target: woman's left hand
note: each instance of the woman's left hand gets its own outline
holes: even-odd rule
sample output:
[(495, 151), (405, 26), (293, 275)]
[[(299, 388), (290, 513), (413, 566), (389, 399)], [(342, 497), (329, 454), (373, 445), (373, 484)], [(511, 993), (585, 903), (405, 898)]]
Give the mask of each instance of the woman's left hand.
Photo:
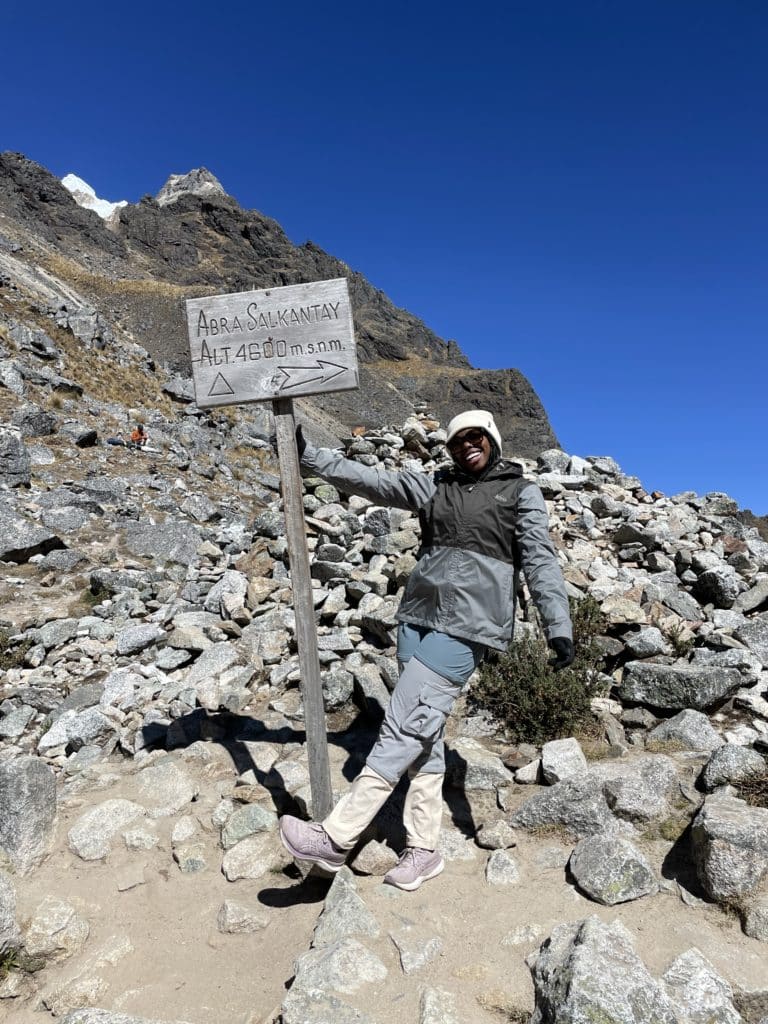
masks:
[(554, 637), (549, 642), (549, 646), (556, 656), (549, 660), (549, 665), (556, 671), (560, 670), (567, 667), (573, 662), (575, 655), (574, 644), (569, 638), (563, 637)]

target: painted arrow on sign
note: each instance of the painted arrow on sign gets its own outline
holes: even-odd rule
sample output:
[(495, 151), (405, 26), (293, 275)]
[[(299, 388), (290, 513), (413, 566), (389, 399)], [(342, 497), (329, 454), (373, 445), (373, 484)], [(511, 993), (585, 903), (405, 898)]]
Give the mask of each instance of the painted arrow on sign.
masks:
[[(273, 385), (281, 392), (316, 381), (324, 384), (338, 376), (349, 368), (345, 366), (321, 360), (317, 360), (316, 364), (308, 366), (287, 367), (283, 366), (278, 367), (278, 371), (272, 379)], [(280, 374), (284, 375), (281, 380)]]

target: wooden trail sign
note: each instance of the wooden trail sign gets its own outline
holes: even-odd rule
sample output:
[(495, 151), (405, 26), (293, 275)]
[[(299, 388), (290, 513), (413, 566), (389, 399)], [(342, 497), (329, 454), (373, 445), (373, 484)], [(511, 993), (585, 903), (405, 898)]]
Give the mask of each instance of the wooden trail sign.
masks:
[(254, 291), (197, 298), (186, 300), (187, 321), (196, 404), (202, 408), (353, 389), (358, 387), (358, 368), (351, 309), (346, 278)]
[(293, 596), (314, 819), (321, 820), (332, 810), (332, 795), (317, 638), (293, 408), (293, 397), (356, 388), (359, 380), (352, 317), (346, 278), (256, 291), (196, 298), (185, 301), (196, 404), (202, 408), (272, 400), (276, 431)]

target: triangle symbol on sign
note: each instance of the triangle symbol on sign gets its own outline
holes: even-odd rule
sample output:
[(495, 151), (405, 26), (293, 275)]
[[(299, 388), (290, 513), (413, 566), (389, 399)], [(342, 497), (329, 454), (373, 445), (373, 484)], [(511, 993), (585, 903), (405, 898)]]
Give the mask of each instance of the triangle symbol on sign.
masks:
[(215, 378), (208, 393), (209, 396), (233, 395), (234, 391), (220, 371)]

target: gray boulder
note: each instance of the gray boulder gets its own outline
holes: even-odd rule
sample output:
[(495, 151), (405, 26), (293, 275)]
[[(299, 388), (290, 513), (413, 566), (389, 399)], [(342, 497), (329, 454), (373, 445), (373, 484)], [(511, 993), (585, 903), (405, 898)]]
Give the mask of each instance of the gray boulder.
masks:
[(662, 976), (665, 987), (680, 1018), (690, 1024), (741, 1024), (742, 1018), (733, 1003), (733, 992), (730, 985), (718, 974), (697, 948), (692, 948), (675, 959)]
[(605, 781), (604, 792), (608, 805), (615, 816), (624, 820), (634, 822), (646, 822), (661, 819), (669, 813), (669, 805), (666, 793), (651, 785), (640, 776), (626, 776)]
[(176, 562), (187, 566), (197, 561), (197, 549), (203, 541), (199, 532), (191, 523), (167, 520), (160, 526), (143, 523), (129, 526), (126, 531), (126, 546), (132, 554), (152, 557), (159, 562)]
[(46, 896), (42, 903), (36, 909), (29, 923), (25, 937), (25, 950), (28, 955), (56, 961), (63, 960), (80, 952), (89, 936), (90, 928), (86, 919), (79, 915), (73, 905), (52, 896)]
[(212, 645), (202, 652), (187, 673), (184, 681), (186, 687), (194, 688), (212, 677), (218, 677), (235, 665), (242, 665), (243, 660), (236, 648), (230, 642), (225, 641)]
[(646, 658), (661, 654), (669, 653), (669, 645), (660, 630), (654, 626), (646, 626), (635, 632), (630, 632), (623, 635), (622, 640), (631, 653), (637, 658)]
[(55, 778), (51, 770), (36, 757), (21, 757), (0, 765), (0, 846), (5, 852), (16, 871), (21, 875), (26, 875), (42, 862), (52, 842), (56, 816), (56, 789)]
[(281, 1020), (282, 1024), (373, 1024), (372, 1019), (365, 1013), (351, 1006), (331, 993), (312, 988), (297, 987), (295, 982), (283, 1001)]
[(660, 754), (645, 754), (635, 757), (597, 762), (590, 767), (590, 776), (603, 781), (603, 791), (608, 805), (616, 817), (635, 822), (649, 821), (669, 815), (669, 803), (679, 795), (680, 789), (679, 777), (675, 763), (670, 757)]
[(294, 988), (346, 994), (354, 993), (367, 983), (383, 981), (388, 972), (383, 962), (356, 939), (342, 938), (336, 942), (310, 950), (298, 958), (295, 964), (295, 975)]
[(345, 666), (353, 675), (355, 687), (355, 698), (364, 712), (372, 717), (377, 718), (385, 713), (389, 703), (390, 692), (384, 680), (379, 666), (363, 660), (361, 654), (353, 653), (345, 658)]
[(581, 890), (598, 903), (609, 905), (631, 901), (658, 891), (658, 883), (649, 862), (628, 840), (615, 836), (596, 834), (579, 841), (571, 856), (569, 866), (575, 880)]
[(213, 586), (206, 596), (204, 603), (204, 610), (210, 613), (220, 614), (224, 595), (230, 595), (236, 598), (240, 606), (245, 605), (248, 586), (248, 579), (246, 575), (236, 570), (227, 570)]
[(226, 822), (221, 834), (221, 844), (224, 850), (228, 850), (244, 839), (259, 833), (272, 830), (277, 827), (277, 815), (272, 810), (255, 803), (236, 809)]
[(741, 592), (746, 589), (746, 584), (732, 567), (725, 565), (721, 565), (706, 570), (699, 576), (695, 588), (698, 598), (705, 604), (711, 603), (717, 608), (725, 609), (731, 608)]
[(10, 338), (16, 343), (19, 351), (32, 353), (41, 359), (51, 360), (60, 358), (60, 353), (55, 344), (43, 330), (20, 323), (13, 323), (8, 333)]
[(702, 621), (705, 617), (704, 611), (696, 600), (676, 583), (653, 582), (645, 584), (644, 597), (646, 601), (657, 601), (665, 606), (687, 621)]
[(145, 808), (128, 800), (116, 798), (104, 801), (87, 810), (68, 831), (68, 844), (73, 853), (86, 861), (102, 859), (108, 855), (113, 838), (128, 825), (145, 816), (146, 812)]
[(352, 696), (354, 685), (354, 675), (336, 663), (326, 672), (322, 673), (322, 686), (324, 707), (326, 711), (335, 711), (345, 706)]
[(669, 719), (662, 722), (649, 732), (647, 741), (659, 744), (669, 744), (688, 750), (712, 751), (725, 743), (711, 724), (707, 716), (696, 710), (686, 709)]
[(544, 780), (549, 784), (554, 784), (569, 778), (577, 778), (583, 775), (588, 769), (587, 761), (579, 743), (574, 737), (544, 742), (541, 754), (541, 769)]
[(244, 905), (231, 900), (225, 900), (221, 907), (217, 916), (217, 924), (218, 930), (225, 934), (247, 934), (260, 931), (269, 925), (270, 918), (268, 913), (262, 906), (253, 907)]
[(194, 387), (192, 379), (178, 374), (171, 374), (162, 386), (162, 390), (173, 398), (180, 402), (189, 403), (194, 401)]
[(768, 602), (768, 578), (762, 578), (746, 591), (741, 594), (734, 602), (733, 609), (737, 611), (746, 613), (754, 610)]
[(71, 506), (62, 506), (62, 507), (45, 510), (42, 514), (41, 521), (44, 526), (58, 534), (74, 532), (82, 528), (88, 520), (89, 515), (84, 509)]
[(142, 770), (137, 777), (136, 784), (137, 798), (152, 818), (165, 817), (177, 814), (196, 798), (200, 790), (199, 784), (184, 767), (176, 762), (172, 755)]
[(510, 818), (510, 823), (513, 827), (538, 828), (544, 826), (559, 825), (579, 836), (587, 836), (606, 831), (615, 831), (616, 823), (605, 800), (602, 780), (588, 775), (581, 779), (560, 782), (543, 792), (537, 794), (523, 804)]
[(222, 860), (222, 872), (227, 879), (232, 882), (242, 879), (259, 879), (270, 871), (284, 868), (290, 861), (290, 857), (271, 833), (265, 832), (246, 838), (227, 851)]
[(741, 800), (729, 796), (713, 795), (708, 796), (692, 823), (691, 838), (698, 877), (705, 891), (716, 901), (730, 901), (756, 892), (768, 874), (768, 808), (752, 807)]
[(27, 705), (22, 706), (5, 712), (0, 720), (0, 738), (13, 739), (17, 738), (23, 735), (29, 723), (35, 714), (35, 709)]
[(726, 743), (715, 750), (701, 772), (701, 782), (705, 790), (710, 792), (720, 786), (733, 784), (744, 780), (755, 774), (766, 771), (766, 762), (759, 753), (752, 749), (731, 743)]
[(537, 468), (539, 473), (566, 473), (570, 462), (570, 455), (559, 449), (548, 449), (540, 453), (537, 458)]
[(673, 710), (689, 708), (704, 709), (725, 699), (743, 685), (743, 678), (739, 670), (712, 666), (671, 665), (634, 661), (626, 664), (622, 681), (619, 687), (619, 695), (621, 699), (645, 704), (657, 708)]
[(618, 920), (607, 925), (594, 916), (579, 922), (559, 925), (537, 953), (528, 958), (535, 990), (536, 1005), (530, 1024), (588, 1024), (599, 1021), (603, 1024), (679, 1024), (674, 1006), (660, 983), (653, 978), (635, 952), (628, 931)]
[(14, 431), (0, 427), (0, 481), (9, 487), (29, 486), (31, 477), (31, 460), (26, 447), (20, 436)]
[(768, 893), (763, 893), (753, 900), (744, 908), (742, 916), (744, 934), (768, 944)]
[(137, 654), (160, 641), (166, 636), (165, 630), (153, 623), (143, 623), (129, 626), (119, 631), (115, 637), (116, 653), (121, 656), (125, 656)]
[(193, 494), (184, 500), (180, 506), (182, 511), (193, 520), (202, 523), (215, 521), (220, 519), (222, 514), (218, 506), (204, 495), (200, 494)]
[(374, 608), (362, 615), (361, 624), (363, 629), (371, 633), (386, 645), (391, 644), (397, 625), (396, 616), (399, 604), (398, 600), (394, 598), (387, 598), (378, 600)]
[(515, 846), (517, 837), (514, 830), (503, 820), (482, 824), (475, 837), (476, 844), (482, 848), (494, 850), (506, 849)]
[(22, 436), (27, 437), (49, 436), (55, 433), (57, 428), (57, 419), (54, 413), (35, 405), (30, 404), (21, 407), (14, 412), (12, 419), (13, 424), (19, 428)]
[(254, 535), (273, 539), (277, 539), (285, 536), (285, 523), (283, 514), (273, 509), (267, 509), (257, 514), (254, 519), (252, 528)]
[(90, 428), (81, 424), (72, 423), (64, 425), (61, 429), (61, 434), (69, 439), (79, 448), (86, 448), (95, 446), (98, 441), (98, 433), (94, 428)]
[(505, 766), (499, 756), (489, 751), (477, 741), (469, 737), (454, 739), (446, 756), (446, 777), (450, 784), (461, 787), (466, 791), (483, 790), (494, 790), (499, 786), (505, 786), (514, 781), (514, 776)]
[(27, 561), (36, 554), (44, 554), (56, 548), (61, 548), (65, 546), (62, 540), (54, 533), (12, 510), (7, 504), (0, 502), (0, 560), (22, 563)]
[(32, 633), (33, 643), (40, 644), (48, 651), (65, 645), (76, 636), (79, 628), (79, 620), (72, 618), (67, 619), (56, 619), (46, 623), (37, 630)]
[(492, 886), (504, 886), (518, 884), (521, 879), (520, 870), (517, 862), (513, 855), (506, 849), (495, 849), (491, 853), (486, 863), (485, 872), (485, 878), (487, 883)]
[(66, 747), (76, 751), (85, 745), (97, 744), (108, 744), (112, 739), (112, 750), (116, 734), (114, 722), (97, 707), (91, 707), (81, 711), (67, 710), (56, 719), (49, 730), (40, 738), (37, 749), (41, 754), (59, 747)]
[(5, 359), (0, 359), (0, 384), (18, 397), (23, 397), (26, 392), (26, 386), (24, 380), (24, 375), (20, 366), (16, 361)]
[(352, 873), (346, 865), (337, 873), (325, 899), (325, 903), (314, 930), (312, 944), (314, 948), (330, 945), (352, 935), (379, 937), (381, 930), (379, 924), (358, 894)]
[(459, 1019), (457, 1015), (454, 995), (446, 990), (427, 987), (422, 988), (419, 1011), (419, 1024), (459, 1024)]
[(6, 872), (0, 870), (0, 957), (9, 950), (17, 949), (20, 943), (20, 934), (16, 914), (16, 894), (12, 879)]
[(763, 668), (768, 669), (768, 612), (764, 612), (751, 617), (734, 631), (734, 635), (754, 654), (759, 658)]

